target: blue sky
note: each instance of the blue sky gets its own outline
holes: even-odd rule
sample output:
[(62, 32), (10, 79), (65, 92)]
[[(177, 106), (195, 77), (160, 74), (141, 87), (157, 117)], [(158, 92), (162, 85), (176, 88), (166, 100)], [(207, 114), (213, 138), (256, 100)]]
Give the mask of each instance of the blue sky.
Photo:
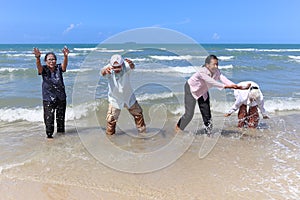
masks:
[(148, 27), (161, 27), (175, 30), (187, 35), (200, 43), (283, 43), (300, 44), (300, 0), (216, 0), (212, 1), (192, 0), (169, 1), (157, 0), (146, 1), (140, 0), (113, 0), (105, 1), (101, 0), (89, 1), (90, 0), (83, 1), (65, 0), (29, 0), (25, 1), (21, 0), (3, 0), (1, 3), (0, 14), (0, 43), (99, 43), (108, 38), (123, 31), (137, 28)]

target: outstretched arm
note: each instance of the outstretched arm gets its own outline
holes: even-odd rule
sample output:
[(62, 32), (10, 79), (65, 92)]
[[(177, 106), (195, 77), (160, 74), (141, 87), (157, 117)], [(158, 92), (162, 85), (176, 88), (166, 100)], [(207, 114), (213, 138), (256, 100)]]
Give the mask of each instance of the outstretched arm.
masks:
[(246, 86), (241, 86), (234, 84), (229, 85), (225, 85), (225, 87), (223, 88), (228, 89), (235, 89), (246, 90), (250, 88), (251, 84), (250, 83)]
[(38, 70), (38, 74), (41, 74), (43, 70), (43, 69), (40, 58), (41, 57), (41, 53), (38, 48), (34, 48), (33, 50), (33, 54), (35, 54), (36, 60), (36, 65)]
[(230, 116), (232, 113), (239, 109), (242, 104), (243, 103), (241, 98), (238, 96), (236, 96), (236, 98), (235, 102), (229, 110), (229, 112), (228, 110), (226, 114), (223, 115), (226, 117)]
[(62, 71), (65, 72), (67, 68), (68, 63), (68, 59), (69, 49), (65, 46), (62, 51), (64, 55), (64, 59), (62, 65)]

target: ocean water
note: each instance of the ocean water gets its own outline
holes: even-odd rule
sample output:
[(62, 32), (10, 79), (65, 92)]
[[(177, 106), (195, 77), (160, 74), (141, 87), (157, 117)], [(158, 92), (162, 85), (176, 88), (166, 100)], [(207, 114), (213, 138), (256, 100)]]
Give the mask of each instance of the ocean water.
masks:
[[(58, 63), (63, 62), (61, 50), (65, 44), (7, 44), (0, 47), (0, 178), (67, 185), (98, 190), (99, 198), (102, 192), (116, 193), (125, 199), (181, 199), (219, 199), (223, 197), (230, 199), (253, 199), (253, 197), (268, 199), (299, 199), (300, 195), (299, 185), (300, 177), (300, 137), (299, 133), (300, 105), (300, 45), (268, 44), (204, 44), (201, 49), (197, 45), (183, 44), (150, 44), (146, 45), (130, 44), (104, 44), (98, 46), (94, 44), (66, 44), (70, 50), (68, 68), (64, 76), (67, 96), (66, 135), (55, 135), (54, 141), (50, 142), (45, 139), (41, 93), (41, 77), (37, 75), (34, 56), (32, 52), (33, 47), (38, 47), (44, 55), (51, 50), (57, 54)], [(220, 71), (235, 83), (247, 80), (255, 81), (259, 84), (265, 99), (265, 107), (271, 118), (267, 120), (262, 120), (258, 129), (253, 131), (236, 129), (236, 114), (224, 120), (223, 115), (234, 101), (232, 90), (211, 90), (211, 101), (215, 128), (221, 133), (204, 159), (199, 159), (199, 148), (207, 138), (203, 134), (185, 136), (180, 139), (190, 141), (189, 146), (181, 152), (180, 142), (172, 144), (178, 155), (173, 161), (160, 166), (153, 165), (153, 172), (145, 174), (137, 174), (125, 173), (117, 167), (101, 161), (101, 157), (97, 157), (98, 150), (90, 150), (95, 145), (105, 145), (96, 142), (103, 133), (107, 106), (107, 80), (99, 75), (101, 68), (107, 64), (111, 55), (117, 53), (135, 62), (136, 68), (132, 74), (131, 83), (137, 98), (143, 108), (149, 133), (148, 138), (138, 138), (133, 129), (132, 120), (124, 110), (121, 115), (118, 130), (119, 134), (108, 140), (123, 151), (145, 154), (159, 150), (171, 143), (176, 136), (173, 130), (174, 125), (184, 111), (183, 102), (183, 87), (186, 80), (200, 68), (208, 54), (216, 54), (220, 60), (219, 65)], [(201, 128), (201, 118), (197, 107), (195, 117), (187, 131), (194, 132)], [(111, 155), (117, 165), (119, 157)]]

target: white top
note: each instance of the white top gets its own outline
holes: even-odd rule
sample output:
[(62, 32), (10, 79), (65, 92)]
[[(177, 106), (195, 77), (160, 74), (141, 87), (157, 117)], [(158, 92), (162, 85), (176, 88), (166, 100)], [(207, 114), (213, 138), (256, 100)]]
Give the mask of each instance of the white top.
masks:
[[(108, 88), (109, 86), (108, 95), (108, 100), (111, 105), (116, 108), (121, 109), (126, 105), (129, 109), (136, 101), (135, 95), (133, 94), (133, 90), (130, 83), (130, 73), (132, 69), (130, 68), (129, 64), (125, 61), (122, 65), (122, 71), (119, 73), (114, 73), (113, 70), (111, 74), (106, 74), (105, 76), (108, 80)], [(105, 68), (109, 66), (111, 66), (110, 65), (103, 67)]]
[[(239, 90), (235, 89), (234, 92), (235, 98), (236, 100), (234, 104), (227, 113), (231, 114), (240, 108), (241, 105), (247, 105), (251, 107), (255, 106), (257, 105), (261, 112), (263, 116), (267, 116), (267, 114), (265, 110), (264, 105), (263, 95), (257, 83), (250, 81), (246, 81), (238, 83), (238, 85), (245, 86), (247, 86), (248, 83), (251, 83), (251, 85), (249, 89), (247, 90)], [(260, 95), (259, 94), (260, 98), (259, 98), (254, 101), (250, 102), (249, 97), (249, 93), (251, 89), (251, 87), (257, 87), (259, 91)]]

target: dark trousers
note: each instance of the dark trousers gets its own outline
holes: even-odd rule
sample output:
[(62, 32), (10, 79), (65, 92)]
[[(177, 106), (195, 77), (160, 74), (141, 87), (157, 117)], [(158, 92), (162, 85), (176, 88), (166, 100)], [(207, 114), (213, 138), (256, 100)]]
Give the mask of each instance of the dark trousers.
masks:
[(210, 105), (209, 94), (207, 93), (208, 96), (206, 100), (204, 100), (204, 98), (202, 96), (197, 100), (192, 96), (189, 85), (187, 82), (185, 85), (185, 93), (184, 97), (185, 111), (184, 115), (181, 117), (177, 124), (178, 127), (182, 130), (184, 130), (191, 120), (192, 120), (194, 113), (196, 102), (198, 102), (198, 104), (202, 117), (203, 121), (205, 126), (209, 126), (211, 123), (211, 114)]
[(44, 115), (44, 122), (46, 127), (46, 131), (47, 135), (52, 135), (54, 131), (54, 116), (56, 110), (56, 118), (57, 128), (57, 132), (65, 132), (65, 118), (66, 104), (66, 100), (61, 101), (59, 100), (57, 101), (51, 102), (47, 101), (43, 101)]

